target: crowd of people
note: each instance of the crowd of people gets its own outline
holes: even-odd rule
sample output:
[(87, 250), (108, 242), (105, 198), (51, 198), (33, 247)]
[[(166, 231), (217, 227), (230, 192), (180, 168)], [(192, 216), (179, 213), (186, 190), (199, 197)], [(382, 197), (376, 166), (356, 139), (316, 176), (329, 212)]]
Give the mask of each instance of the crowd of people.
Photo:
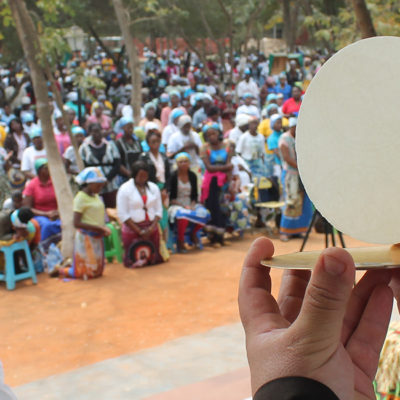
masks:
[[(205, 66), (193, 54), (170, 50), (160, 57), (148, 51), (142, 67), (141, 113), (139, 120), (134, 120), (134, 111), (130, 103), (134, 88), (106, 55), (100, 53), (87, 60), (78, 53), (56, 72), (57, 86), (63, 100), (63, 110), (58, 109), (54, 92), (47, 93), (51, 108), (54, 136), (74, 193), (74, 224), (76, 231), (74, 258), (70, 264), (57, 269), (54, 273), (79, 278), (101, 276), (104, 266), (103, 237), (111, 234), (105, 223), (112, 213), (120, 225), (125, 267), (135, 268), (168, 260), (172, 248), (185, 254), (191, 246), (201, 248), (204, 235), (216, 247), (224, 245), (227, 234), (239, 236), (252, 226), (265, 226), (269, 210), (256, 207), (259, 202), (283, 200), (285, 204), (277, 221), (282, 242), (300, 235), (307, 230), (312, 214), (312, 206), (302, 186), (297, 167), (295, 147), (296, 127), (303, 94), (322, 62), (319, 58), (300, 57), (288, 60), (286, 69), (274, 75), (265, 56), (252, 54), (247, 58), (236, 57), (233, 65), (223, 66), (233, 81), (226, 82), (221, 66), (210, 60)], [(2, 69), (3, 103), (0, 114), (0, 206), (9, 216), (20, 213), (19, 228), (26, 228), (34, 220), (41, 251), (60, 239), (62, 227), (42, 136), (41, 122), (38, 118), (31, 80), (21, 83), (28, 71), (22, 69)], [(73, 84), (77, 68), (104, 81), (105, 89), (93, 88), (84, 93)], [(85, 168), (80, 172), (70, 133), (74, 137)], [(62, 111), (67, 114), (71, 130), (67, 127)]]

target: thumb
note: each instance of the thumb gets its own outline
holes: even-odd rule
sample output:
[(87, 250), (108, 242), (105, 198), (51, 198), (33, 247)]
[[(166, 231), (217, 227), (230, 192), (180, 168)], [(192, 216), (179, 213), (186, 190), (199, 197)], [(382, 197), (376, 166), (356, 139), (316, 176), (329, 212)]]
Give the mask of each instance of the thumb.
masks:
[(300, 335), (315, 344), (320, 342), (323, 347), (327, 346), (327, 340), (332, 345), (337, 346), (341, 336), (343, 321), (347, 306), (352, 290), (355, 278), (355, 267), (354, 262), (351, 256), (347, 251), (337, 248), (329, 248), (322, 253), (313, 271), (311, 279), (308, 285), (302, 307), (299, 315), (294, 325)]

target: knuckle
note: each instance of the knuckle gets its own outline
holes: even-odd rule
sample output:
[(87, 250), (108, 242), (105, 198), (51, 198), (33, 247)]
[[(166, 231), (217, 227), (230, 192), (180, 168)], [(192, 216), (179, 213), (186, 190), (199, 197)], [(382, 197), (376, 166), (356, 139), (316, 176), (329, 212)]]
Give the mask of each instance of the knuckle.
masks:
[(328, 310), (335, 310), (339, 308), (342, 302), (342, 300), (339, 294), (333, 290), (316, 284), (311, 282), (307, 291), (309, 303), (312, 307), (319, 309)]

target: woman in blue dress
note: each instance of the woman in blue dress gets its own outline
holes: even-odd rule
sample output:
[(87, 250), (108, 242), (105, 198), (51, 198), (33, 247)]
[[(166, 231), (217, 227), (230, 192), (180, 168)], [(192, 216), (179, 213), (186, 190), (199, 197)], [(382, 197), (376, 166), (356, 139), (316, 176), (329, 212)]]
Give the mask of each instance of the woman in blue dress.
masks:
[(290, 237), (296, 236), (306, 232), (311, 221), (313, 211), (311, 202), (306, 193), (301, 183), (297, 166), (295, 146), (295, 141), (297, 118), (290, 118), (289, 123), (289, 131), (282, 134), (279, 140), (279, 148), (281, 156), (283, 170), (281, 179), (282, 183), (285, 202), (280, 225), (280, 237), (282, 241), (288, 241)]

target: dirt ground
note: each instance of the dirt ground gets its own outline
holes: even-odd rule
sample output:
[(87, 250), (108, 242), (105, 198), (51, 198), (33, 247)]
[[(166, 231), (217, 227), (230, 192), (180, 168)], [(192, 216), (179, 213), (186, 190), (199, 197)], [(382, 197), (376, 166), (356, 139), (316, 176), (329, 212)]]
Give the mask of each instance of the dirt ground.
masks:
[[(261, 234), (248, 234), (242, 239), (234, 241), (228, 246), (218, 249), (207, 247), (203, 250), (181, 255), (173, 255), (168, 263), (137, 270), (129, 270), (116, 263), (108, 265), (102, 278), (91, 281), (66, 281), (48, 278), (44, 273), (39, 276), (39, 283), (35, 286), (29, 281), (19, 282), (15, 291), (7, 291), (4, 285), (0, 285), (0, 300), (2, 306), (0, 312), (0, 359), (4, 365), (7, 384), (14, 386), (19, 385), (113, 357), (155, 346), (177, 337), (206, 331), (212, 328), (238, 321), (237, 290), (242, 261), (252, 241)], [(285, 243), (274, 240), (277, 255), (298, 250), (302, 241), (296, 239)], [(323, 235), (312, 234), (306, 250), (319, 249), (324, 247)], [(281, 273), (275, 269), (272, 273), (275, 294), (279, 285)], [(346, 245), (355, 246), (361, 243), (346, 237)]]

